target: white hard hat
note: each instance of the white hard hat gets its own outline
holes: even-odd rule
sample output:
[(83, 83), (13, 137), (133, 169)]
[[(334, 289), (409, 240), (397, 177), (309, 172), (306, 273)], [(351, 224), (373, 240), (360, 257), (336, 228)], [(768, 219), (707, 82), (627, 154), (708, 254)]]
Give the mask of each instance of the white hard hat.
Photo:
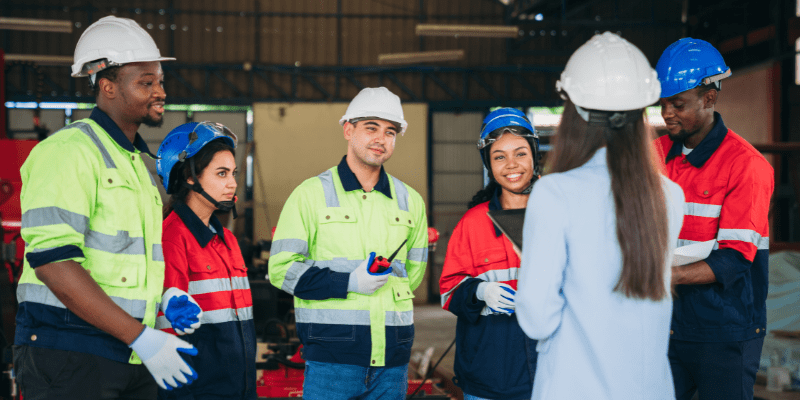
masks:
[(607, 111), (620, 111), (641, 109), (651, 105), (659, 100), (661, 89), (657, 74), (641, 51), (634, 45), (617, 35), (610, 32), (596, 35), (574, 52), (556, 84), (556, 90), (566, 92), (572, 102), (582, 108)]
[(344, 116), (340, 119), (339, 124), (343, 126), (345, 122), (359, 118), (372, 117), (379, 119), (386, 120), (400, 125), (400, 132), (402, 135), (406, 131), (408, 124), (405, 120), (399, 97), (384, 87), (376, 88), (365, 88), (360, 91), (350, 103)]
[(113, 16), (107, 16), (97, 21), (88, 27), (81, 36), (76, 46), (74, 56), (74, 63), (72, 67), (72, 77), (80, 77), (90, 75), (83, 70), (86, 63), (102, 59), (108, 60), (107, 67), (129, 63), (138, 62), (166, 61), (175, 60), (175, 58), (161, 56), (159, 50), (151, 36), (133, 20), (125, 18), (120, 18)]

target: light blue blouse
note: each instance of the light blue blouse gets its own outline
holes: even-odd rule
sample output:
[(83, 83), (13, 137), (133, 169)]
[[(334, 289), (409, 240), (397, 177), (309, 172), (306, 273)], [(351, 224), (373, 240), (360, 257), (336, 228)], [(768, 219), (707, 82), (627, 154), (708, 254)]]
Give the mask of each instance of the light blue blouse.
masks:
[[(539, 356), (532, 399), (637, 399), (675, 399), (671, 372), (667, 356), (672, 306), (671, 294), (659, 301), (632, 299), (614, 291), (622, 268), (621, 251), (617, 240), (615, 211), (606, 159), (606, 149), (601, 147), (587, 163), (570, 171), (545, 176), (536, 183), (528, 202), (523, 233), (523, 253), (516, 297), (516, 309), (520, 326), (529, 337), (540, 340), (537, 349)], [(684, 197), (679, 185), (663, 177), (668, 209), (670, 254), (665, 267), (665, 284), (669, 293), (671, 255), (682, 224)]]

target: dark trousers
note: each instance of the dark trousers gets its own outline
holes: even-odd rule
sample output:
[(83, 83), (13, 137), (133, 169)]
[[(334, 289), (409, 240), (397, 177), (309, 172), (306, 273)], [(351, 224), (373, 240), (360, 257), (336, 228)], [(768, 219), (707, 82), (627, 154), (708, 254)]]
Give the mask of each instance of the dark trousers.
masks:
[(764, 337), (738, 342), (727, 342), (711, 343), (670, 340), (668, 356), (671, 366), (675, 389), (676, 400), (690, 400), (697, 391), (701, 400), (752, 400), (754, 383), (759, 364)]
[(156, 398), (158, 386), (145, 366), (122, 363), (91, 354), (60, 350), (34, 347), (25, 345), (13, 347), (13, 363), (17, 383), (25, 400), (152, 400)]

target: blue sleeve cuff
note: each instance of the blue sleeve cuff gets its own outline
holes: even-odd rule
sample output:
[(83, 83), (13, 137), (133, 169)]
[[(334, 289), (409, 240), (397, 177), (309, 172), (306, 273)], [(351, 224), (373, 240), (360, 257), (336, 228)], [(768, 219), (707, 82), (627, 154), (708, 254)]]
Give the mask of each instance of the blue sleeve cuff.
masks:
[(479, 317), (481, 312), (485, 306), (485, 302), (477, 299), (475, 295), (478, 285), (484, 281), (477, 278), (469, 278), (458, 286), (451, 296), (449, 310), (457, 316), (465, 318), (472, 323), (476, 323)]
[(84, 254), (78, 246), (72, 245), (67, 245), (43, 251), (27, 253), (26, 258), (31, 268), (36, 268), (43, 265), (54, 262), (66, 260), (74, 258), (84, 258)]
[(732, 285), (737, 280), (752, 266), (752, 262), (748, 261), (739, 251), (728, 248), (713, 250), (705, 260), (713, 272), (717, 281), (726, 289)]
[(306, 300), (323, 300), (333, 298), (347, 299), (347, 288), (350, 274), (331, 271), (329, 268), (312, 267), (305, 271), (294, 288), (294, 296)]

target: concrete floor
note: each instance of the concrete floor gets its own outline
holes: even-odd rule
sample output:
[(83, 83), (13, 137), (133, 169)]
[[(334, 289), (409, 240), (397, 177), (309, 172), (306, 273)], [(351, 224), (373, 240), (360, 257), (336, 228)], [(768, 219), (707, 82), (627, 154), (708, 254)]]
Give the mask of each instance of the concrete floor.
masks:
[[(414, 342), (412, 348), (412, 359), (416, 352), (424, 353), (428, 347), (434, 347), (433, 355), (431, 358), (431, 367), (439, 359), (455, 337), (455, 332), (457, 317), (451, 313), (442, 309), (438, 304), (426, 304), (422, 305), (418, 304), (414, 308), (415, 336)], [(439, 365), (438, 370), (447, 376), (452, 377), (455, 348), (454, 345)]]

